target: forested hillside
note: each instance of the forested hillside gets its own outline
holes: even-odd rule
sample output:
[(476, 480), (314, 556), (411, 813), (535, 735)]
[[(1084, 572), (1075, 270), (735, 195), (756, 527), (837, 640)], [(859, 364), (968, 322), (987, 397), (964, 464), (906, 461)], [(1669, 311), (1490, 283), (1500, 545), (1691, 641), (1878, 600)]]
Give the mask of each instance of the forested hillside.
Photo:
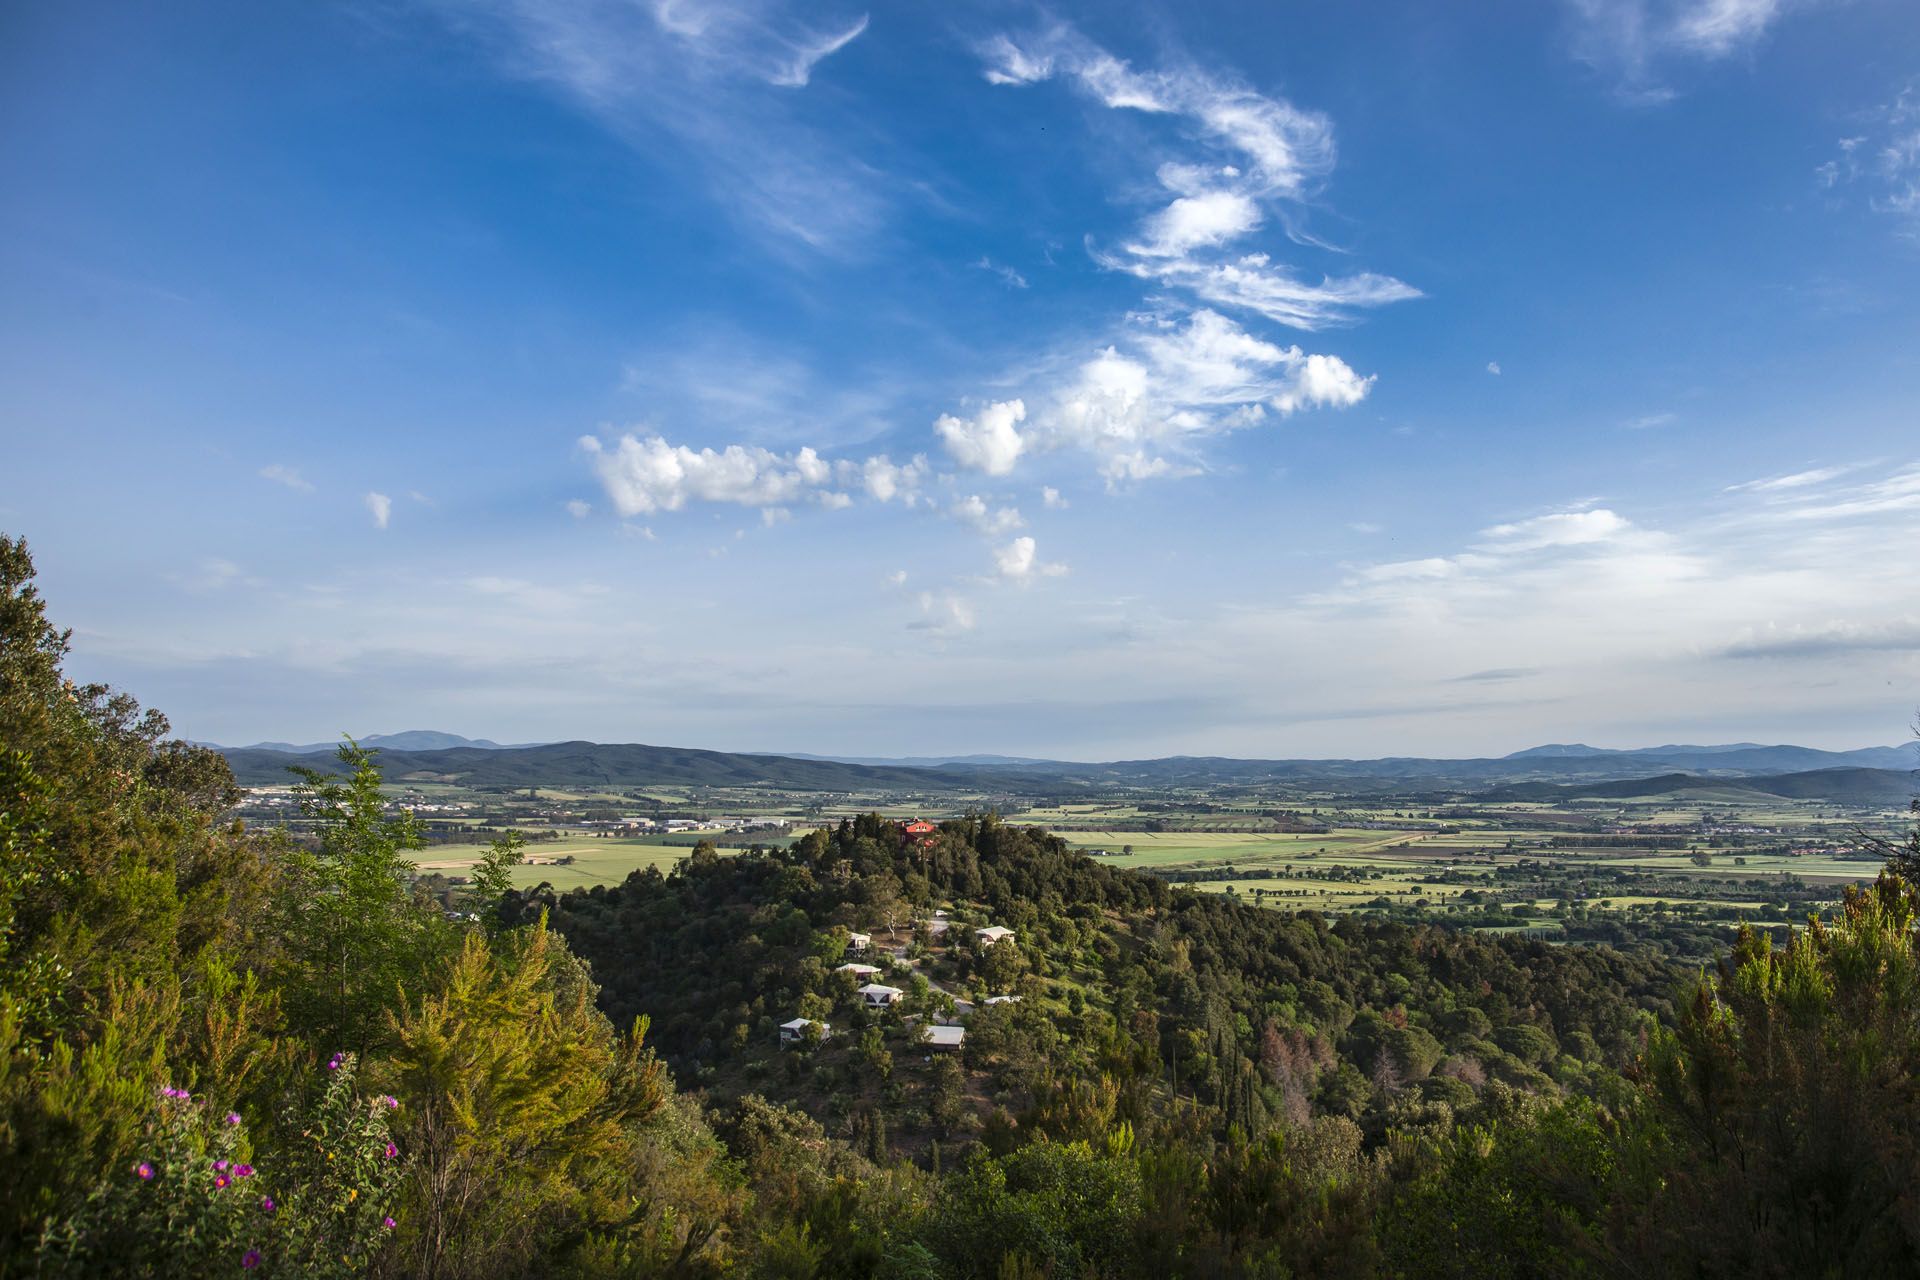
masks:
[[(1915, 951), (1920, 834), (1893, 858), (1894, 872), (1780, 949), (1744, 930), (1709, 974), (1674, 973), (1648, 953), (1470, 938), (1426, 926), (1296, 917), (1207, 898), (1072, 854), (1052, 836), (980, 815), (917, 843), (877, 816), (806, 835), (791, 850), (722, 857), (708, 847), (673, 870), (562, 898), (507, 888), (517, 848), (505, 841), (445, 900), (412, 867), (420, 832), (383, 795), (372, 758), (350, 746), (298, 790), (303, 838), (232, 822), (233, 776), (217, 754), (170, 741), (165, 720), (121, 695), (64, 678), (65, 637), (46, 620), (24, 544), (0, 539), (0, 1272), (3, 1276), (834, 1277), (1776, 1276), (1912, 1274), (1919, 1264), (1920, 954)], [(901, 999), (869, 1009), (846, 963), (869, 963)], [(959, 1047), (929, 1044), (935, 1024), (965, 1027)]]

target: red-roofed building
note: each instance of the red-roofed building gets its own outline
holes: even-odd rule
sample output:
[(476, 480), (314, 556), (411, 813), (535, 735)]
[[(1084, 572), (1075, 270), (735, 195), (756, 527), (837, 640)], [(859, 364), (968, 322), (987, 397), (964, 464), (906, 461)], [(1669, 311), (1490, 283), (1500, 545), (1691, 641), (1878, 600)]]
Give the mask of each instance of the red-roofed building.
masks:
[(903, 826), (903, 833), (908, 843), (915, 845), (924, 845), (932, 842), (937, 834), (937, 828), (930, 822), (923, 820), (916, 820)]

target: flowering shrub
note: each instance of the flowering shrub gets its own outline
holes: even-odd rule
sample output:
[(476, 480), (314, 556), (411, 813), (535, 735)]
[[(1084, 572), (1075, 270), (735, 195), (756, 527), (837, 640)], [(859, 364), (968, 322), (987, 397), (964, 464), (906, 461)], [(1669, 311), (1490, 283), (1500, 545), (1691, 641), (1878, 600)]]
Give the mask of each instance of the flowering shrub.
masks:
[(329, 1277), (363, 1274), (396, 1223), (388, 1213), (402, 1163), (387, 1124), (398, 1103), (393, 1098), (363, 1099), (354, 1094), (354, 1058), (341, 1054), (328, 1063), (329, 1078), (318, 1102), (307, 1114), (289, 1117), (290, 1131), (300, 1135), (292, 1149), (255, 1167), (244, 1119), (237, 1112), (213, 1110), (184, 1089), (161, 1089), (137, 1158), (109, 1174), (78, 1213), (47, 1226), (39, 1246), (44, 1274), (210, 1274), (229, 1269), (294, 1276)]
[(298, 1138), (282, 1159), (284, 1167), (277, 1184), (288, 1189), (288, 1204), (277, 1212), (282, 1266), (291, 1274), (319, 1277), (359, 1275), (366, 1270), (396, 1224), (390, 1213), (403, 1162), (390, 1134), (390, 1119), (400, 1104), (390, 1096), (364, 1098), (354, 1092), (355, 1058), (341, 1053), (327, 1062), (328, 1081), (320, 1100), (305, 1117), (292, 1118), (288, 1128)]

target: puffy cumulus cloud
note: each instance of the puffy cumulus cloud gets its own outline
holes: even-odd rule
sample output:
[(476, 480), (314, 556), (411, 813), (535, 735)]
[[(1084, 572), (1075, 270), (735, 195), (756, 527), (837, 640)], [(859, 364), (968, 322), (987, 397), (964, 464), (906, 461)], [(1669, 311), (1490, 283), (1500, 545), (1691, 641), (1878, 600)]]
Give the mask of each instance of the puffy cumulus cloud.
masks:
[(1025, 447), (1025, 441), (1018, 428), (1028, 414), (1023, 400), (990, 403), (971, 418), (942, 415), (934, 424), (936, 432), (949, 454), (959, 466), (998, 476), (1010, 473)]
[(392, 500), (388, 495), (370, 491), (363, 496), (363, 504), (370, 514), (376, 528), (384, 530), (389, 526), (392, 508)]
[(1047, 509), (1065, 509), (1070, 505), (1069, 501), (1063, 497), (1059, 490), (1050, 486), (1044, 486), (1041, 491), (1043, 504)]
[[(1325, 116), (1196, 68), (1140, 72), (1065, 26), (1019, 41), (1002, 35), (982, 48), (986, 79), (995, 84), (1024, 85), (1061, 77), (1109, 108), (1180, 118), (1205, 153), (1162, 162), (1155, 173), (1168, 201), (1143, 217), (1138, 233), (1116, 250), (1094, 253), (1099, 264), (1169, 287), (1185, 289), (1214, 305), (1250, 311), (1295, 328), (1310, 329), (1351, 321), (1355, 310), (1418, 297), (1420, 291), (1390, 276), (1367, 272), (1313, 283), (1261, 252), (1239, 252), (1230, 248), (1268, 224), (1284, 204), (1295, 211), (1334, 166), (1333, 127)], [(1291, 226), (1296, 217), (1286, 216), (1289, 238), (1314, 244)]]
[(1066, 573), (1066, 565), (1038, 561), (1036, 540), (1030, 536), (1020, 536), (994, 551), (995, 574), (1002, 579), (1022, 583), (1044, 576), (1058, 576)]
[(934, 632), (938, 634), (973, 630), (976, 624), (976, 615), (971, 603), (964, 598), (951, 592), (920, 592), (917, 598), (919, 618), (908, 624), (908, 629)]
[(948, 512), (954, 519), (987, 536), (996, 536), (1023, 527), (1026, 522), (1017, 508), (1004, 506), (993, 510), (980, 495), (968, 495), (949, 505)]
[(917, 455), (905, 464), (896, 465), (884, 454), (871, 457), (862, 462), (841, 461), (835, 469), (843, 484), (857, 484), (875, 501), (888, 502), (898, 499), (911, 506), (917, 504), (919, 487), (929, 474), (929, 466), (924, 455)]
[(1191, 474), (1201, 469), (1197, 454), (1204, 440), (1312, 408), (1349, 408), (1366, 398), (1373, 383), (1335, 356), (1305, 353), (1298, 345), (1282, 346), (1257, 337), (1217, 312), (1201, 310), (1180, 321), (1142, 314), (1118, 341), (1079, 363), (1049, 389), (1037, 390), (1031, 399), (1041, 407), (1029, 418), (1026, 399), (990, 406), (970, 421), (945, 416), (936, 425), (958, 462), (1002, 475), (1024, 454), (1072, 449), (1092, 456), (1098, 472), (1112, 484)]
[(656, 434), (644, 437), (627, 434), (609, 448), (595, 436), (583, 436), (579, 442), (619, 514), (625, 517), (681, 509), (691, 500), (759, 507), (776, 506), (799, 500), (828, 482), (833, 470), (810, 446), (787, 455), (752, 446), (730, 445), (721, 450), (672, 445)]

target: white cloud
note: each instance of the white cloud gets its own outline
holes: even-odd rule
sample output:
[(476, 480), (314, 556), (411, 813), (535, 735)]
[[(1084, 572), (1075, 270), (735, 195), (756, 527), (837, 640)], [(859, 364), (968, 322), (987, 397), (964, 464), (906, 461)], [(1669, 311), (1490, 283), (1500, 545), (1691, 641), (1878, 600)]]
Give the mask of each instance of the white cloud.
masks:
[(777, 66), (768, 77), (770, 83), (784, 87), (804, 87), (809, 83), (813, 69), (821, 61), (843, 48), (866, 31), (869, 21), (868, 16), (864, 14), (842, 31), (813, 36), (802, 35), (792, 43), (792, 57)]
[(1237, 191), (1207, 191), (1180, 197), (1145, 221), (1142, 240), (1126, 247), (1130, 253), (1149, 258), (1182, 258), (1198, 248), (1212, 248), (1238, 238), (1260, 226), (1263, 219), (1258, 204), (1250, 197)]
[(918, 597), (920, 620), (908, 625), (910, 629), (943, 633), (972, 630), (976, 624), (976, 616), (971, 603), (964, 598), (950, 592), (921, 592)]
[(719, 451), (672, 445), (657, 435), (639, 437), (628, 433), (610, 448), (591, 435), (579, 441), (621, 517), (680, 510), (690, 500), (767, 508), (798, 500), (827, 482), (832, 470), (811, 447), (781, 455), (755, 446), (730, 445)]
[(1025, 526), (1025, 522), (1019, 511), (1012, 507), (991, 508), (980, 495), (969, 495), (956, 501), (947, 509), (953, 518), (986, 536), (997, 536)]
[(1012, 267), (996, 263), (988, 257), (983, 256), (973, 264), (978, 269), (987, 271), (999, 277), (1008, 287), (1023, 290), (1029, 288), (1029, 282), (1024, 275)]
[(367, 492), (363, 498), (363, 503), (371, 515), (376, 527), (383, 530), (388, 528), (392, 506), (391, 497), (378, 492)]
[(1574, 55), (1614, 81), (1616, 90), (1626, 101), (1655, 106), (1676, 96), (1668, 81), (1676, 64), (1723, 59), (1753, 48), (1789, 9), (1811, 6), (1819, 0), (1566, 0), (1574, 23)]
[[(1186, 124), (1203, 153), (1160, 162), (1155, 174), (1170, 200), (1143, 218), (1138, 234), (1118, 250), (1094, 254), (1100, 265), (1193, 294), (1214, 305), (1250, 311), (1287, 325), (1308, 330), (1351, 321), (1354, 310), (1420, 296), (1417, 289), (1391, 277), (1369, 273), (1308, 283), (1264, 253), (1234, 251), (1231, 247), (1268, 224), (1285, 204), (1294, 214), (1335, 164), (1333, 129), (1327, 117), (1195, 68), (1140, 72), (1062, 25), (1019, 43), (1003, 34), (981, 49), (989, 83), (1025, 86), (1059, 76), (1109, 108), (1177, 118)], [(1279, 217), (1295, 241), (1317, 243), (1292, 228), (1293, 214)]]
[(1646, 430), (1664, 427), (1678, 421), (1678, 415), (1669, 411), (1663, 411), (1641, 415), (1631, 419), (1622, 424), (1627, 430)]
[(1043, 504), (1047, 509), (1066, 509), (1070, 504), (1061, 494), (1059, 490), (1049, 485), (1041, 489)]
[(1040, 576), (1058, 576), (1066, 573), (1066, 565), (1042, 562), (1037, 559), (1037, 544), (1032, 536), (1021, 536), (994, 551), (995, 570), (998, 576), (1007, 580), (1024, 583)]
[(1902, 235), (1920, 239), (1920, 83), (1909, 84), (1893, 101), (1864, 115), (1865, 134), (1840, 139), (1837, 156), (1815, 169), (1822, 187), (1836, 192), (1843, 187), (1865, 190), (1869, 209), (1895, 218)]
[(884, 454), (871, 457), (862, 462), (843, 461), (835, 467), (843, 483), (858, 483), (871, 498), (884, 503), (898, 499), (910, 506), (917, 502), (919, 486), (930, 472), (925, 455), (917, 455), (906, 463), (896, 465)]
[(1726, 487), (1726, 492), (1775, 492), (1819, 485), (1857, 469), (1853, 466), (1834, 466), (1807, 470), (1781, 476), (1744, 482)]
[(907, 570), (901, 569), (890, 573), (885, 580), (888, 587), (899, 588), (905, 585), (909, 576)]
[(1603, 508), (1545, 514), (1516, 522), (1497, 525), (1483, 531), (1492, 546), (1504, 551), (1522, 551), (1550, 547), (1575, 546), (1604, 541), (1618, 536), (1630, 528), (1629, 522), (1611, 510)]
[(585, 519), (593, 510), (590, 502), (580, 499), (570, 499), (565, 504), (565, 508), (570, 515), (576, 519)]
[(1498, 376), (1502, 373), (1502, 369), (1500, 365), (1497, 361), (1490, 361), (1486, 366), (1487, 372), (1492, 375)]
[(855, 131), (796, 112), (791, 98), (820, 72), (823, 60), (844, 49), (867, 30), (867, 13), (830, 0), (804, 4), (773, 0), (655, 0), (651, 3), (588, 0), (423, 0), (446, 15), (450, 28), (487, 46), (506, 73), (548, 88), (635, 150), (676, 165), (692, 163), (711, 189), (717, 209), (778, 242), (838, 254), (855, 253), (888, 216), (891, 201), (881, 174), (847, 150)]
[(1009, 474), (1026, 445), (1017, 425), (1025, 420), (1027, 411), (1023, 400), (990, 403), (968, 420), (944, 414), (935, 422), (935, 430), (958, 465), (997, 476)]
[[(1305, 353), (1296, 345), (1282, 346), (1260, 339), (1218, 313), (1201, 309), (1180, 322), (1142, 313), (1119, 339), (1023, 399), (993, 404), (970, 420), (944, 416), (936, 426), (957, 462), (993, 474), (1007, 474), (1026, 453), (1071, 450), (1089, 455), (1110, 484), (1192, 474), (1201, 469), (1197, 454), (1204, 441), (1227, 432), (1264, 425), (1276, 418), (1315, 408), (1349, 408), (1367, 397), (1373, 383), (1335, 356)], [(1029, 415), (1029, 399), (1040, 407)]]
[(263, 478), (297, 491), (310, 492), (314, 491), (315, 486), (304, 478), (298, 470), (290, 466), (275, 463), (261, 468), (258, 474)]

